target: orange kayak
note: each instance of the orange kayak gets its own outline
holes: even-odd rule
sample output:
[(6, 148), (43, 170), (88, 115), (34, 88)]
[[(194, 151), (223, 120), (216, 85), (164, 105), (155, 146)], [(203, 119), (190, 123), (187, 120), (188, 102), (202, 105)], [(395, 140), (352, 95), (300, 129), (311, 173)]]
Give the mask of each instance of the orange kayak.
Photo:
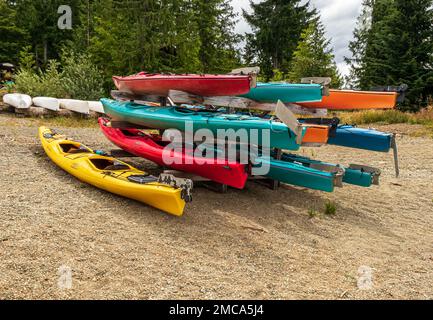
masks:
[(397, 103), (398, 93), (394, 92), (382, 92), (364, 91), (342, 90), (330, 90), (330, 96), (324, 96), (321, 102), (303, 103), (298, 104), (302, 106), (308, 108), (322, 109), (339, 110), (375, 109), (394, 109)]
[(328, 142), (330, 127), (325, 125), (304, 124), (305, 127), (307, 127), (306, 133), (302, 141), (303, 144), (325, 144)]

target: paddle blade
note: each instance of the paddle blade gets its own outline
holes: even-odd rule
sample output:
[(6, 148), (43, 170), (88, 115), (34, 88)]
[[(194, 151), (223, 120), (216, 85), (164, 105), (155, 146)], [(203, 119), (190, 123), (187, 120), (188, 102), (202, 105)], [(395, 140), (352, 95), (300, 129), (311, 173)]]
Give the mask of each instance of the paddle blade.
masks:
[(293, 113), (279, 100), (277, 104), (276, 111), (276, 115), (283, 123), (287, 125), (290, 130), (297, 136), (297, 143), (300, 144), (302, 143), (302, 136), (303, 130), (302, 126), (297, 119)]

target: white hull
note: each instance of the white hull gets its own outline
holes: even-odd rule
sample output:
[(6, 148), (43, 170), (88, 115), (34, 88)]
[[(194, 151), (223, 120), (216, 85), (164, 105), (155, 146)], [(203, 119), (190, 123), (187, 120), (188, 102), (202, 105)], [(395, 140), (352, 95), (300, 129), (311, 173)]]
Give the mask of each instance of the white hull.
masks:
[(89, 107), (90, 110), (101, 114), (105, 114), (105, 112), (102, 103), (98, 101), (88, 101)]
[(69, 110), (75, 112), (88, 115), (90, 112), (89, 105), (87, 101), (76, 100), (68, 99), (60, 99), (59, 102), (60, 102), (60, 106), (61, 108)]
[(30, 96), (23, 94), (7, 94), (3, 96), (3, 102), (18, 109), (29, 109), (32, 104), (32, 99)]
[(43, 97), (35, 97), (37, 98), (33, 98), (33, 104), (38, 107), (42, 107), (42, 108), (54, 111), (59, 111), (60, 109), (60, 105), (59, 100), (55, 98)]

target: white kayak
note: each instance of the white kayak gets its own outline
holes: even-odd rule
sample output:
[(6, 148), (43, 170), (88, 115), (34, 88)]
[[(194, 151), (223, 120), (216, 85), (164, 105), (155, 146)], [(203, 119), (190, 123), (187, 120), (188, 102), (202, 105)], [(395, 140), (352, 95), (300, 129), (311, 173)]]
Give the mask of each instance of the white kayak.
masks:
[(50, 110), (55, 111), (59, 111), (60, 109), (60, 105), (59, 100), (55, 98), (45, 97), (37, 97), (33, 98), (33, 103), (35, 106)]
[(103, 106), (101, 102), (97, 101), (88, 101), (89, 107), (90, 110), (101, 114), (105, 114)]
[(15, 93), (13, 94), (7, 94), (3, 96), (3, 102), (18, 109), (29, 109), (32, 104), (32, 98), (28, 95)]
[(89, 114), (90, 112), (89, 105), (87, 101), (78, 100), (66, 99), (61, 99), (59, 100), (60, 104), (60, 107), (74, 112), (85, 114)]

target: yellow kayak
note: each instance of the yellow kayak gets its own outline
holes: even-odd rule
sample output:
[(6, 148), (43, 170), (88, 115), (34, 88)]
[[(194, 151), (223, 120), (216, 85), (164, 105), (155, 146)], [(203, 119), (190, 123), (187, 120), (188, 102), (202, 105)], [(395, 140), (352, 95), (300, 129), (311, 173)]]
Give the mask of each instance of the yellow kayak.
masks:
[(186, 203), (191, 201), (191, 197), (190, 192), (192, 188), (192, 181), (185, 179), (178, 179), (170, 175), (162, 175), (158, 178), (154, 177), (127, 164), (116, 159), (95, 153), (93, 150), (77, 142), (67, 140), (65, 136), (59, 135), (52, 130), (45, 127), (39, 127), (39, 135), (43, 148), (52, 161), (64, 170), (82, 181), (109, 192), (139, 201), (176, 216), (182, 216)]

